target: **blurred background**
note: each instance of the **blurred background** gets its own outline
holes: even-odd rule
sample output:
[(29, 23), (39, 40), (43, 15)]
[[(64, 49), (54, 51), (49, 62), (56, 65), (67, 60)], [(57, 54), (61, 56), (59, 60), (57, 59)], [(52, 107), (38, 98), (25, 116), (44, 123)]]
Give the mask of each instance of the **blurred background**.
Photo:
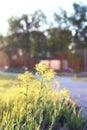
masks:
[(16, 69), (27, 70), (33, 70), (36, 63), (43, 62), (45, 63), (56, 71), (59, 72), (69, 72), (74, 73), (79, 72), (86, 73), (87, 71), (87, 1), (85, 0), (68, 0), (64, 1), (58, 0), (36, 0), (38, 1), (32, 0), (33, 1), (25, 0), (12, 0), (6, 0), (8, 1), (2, 0), (0, 6), (0, 70), (4, 70), (3, 69), (8, 71)]

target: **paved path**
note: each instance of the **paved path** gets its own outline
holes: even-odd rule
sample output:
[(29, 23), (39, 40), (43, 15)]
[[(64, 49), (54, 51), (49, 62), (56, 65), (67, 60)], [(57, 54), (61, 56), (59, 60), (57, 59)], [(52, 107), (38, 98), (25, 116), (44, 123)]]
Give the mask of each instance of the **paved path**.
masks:
[(82, 106), (87, 107), (87, 82), (81, 81), (76, 81), (72, 79), (74, 78), (70, 77), (62, 77), (56, 76), (56, 77), (60, 82), (60, 87), (61, 89), (65, 87), (68, 88), (68, 89), (70, 92), (72, 96), (73, 98), (74, 96), (74, 99), (78, 100), (78, 103)]

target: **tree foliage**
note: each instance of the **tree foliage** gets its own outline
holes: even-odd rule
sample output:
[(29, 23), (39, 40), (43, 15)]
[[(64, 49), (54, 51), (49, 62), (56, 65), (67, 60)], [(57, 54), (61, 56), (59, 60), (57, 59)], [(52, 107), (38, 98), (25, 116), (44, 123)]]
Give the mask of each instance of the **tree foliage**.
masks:
[(49, 49), (51, 52), (52, 53), (58, 53), (58, 51), (67, 51), (68, 49), (68, 45), (70, 44), (71, 38), (71, 32), (69, 30), (65, 29), (55, 28), (51, 28), (53, 29), (49, 29), (48, 32), (49, 38), (48, 39), (48, 43)]
[(69, 24), (67, 12), (61, 8), (58, 13), (56, 11), (54, 14), (54, 19), (57, 25), (57, 27), (59, 27), (61, 29), (65, 28), (69, 29), (70, 24), (69, 26)]
[[(75, 47), (80, 48), (87, 47), (87, 7), (86, 5), (74, 3), (73, 5), (74, 11), (74, 13), (69, 15), (67, 14), (69, 13), (62, 9), (57, 12), (54, 13), (54, 17), (53, 18), (55, 22), (54, 22), (53, 26), (49, 27), (50, 23), (49, 22), (48, 28), (44, 28), (47, 35), (45, 35), (44, 31), (41, 31), (43, 27), (43, 26), (47, 24), (47, 20), (45, 14), (40, 10), (35, 11), (33, 14), (23, 14), (22, 16), (18, 17), (13, 16), (8, 19), (9, 28), (8, 33), (4, 40), (6, 44), (5, 43), (5, 47), (8, 53), (11, 55), (15, 53), (17, 53), (17, 49), (20, 48), (24, 51), (31, 53), (33, 56), (38, 58), (39, 55), (43, 57), (44, 56), (46, 56), (47, 51), (51, 51), (49, 52), (53, 55), (59, 51), (68, 51), (68, 47), (72, 40), (72, 37), (76, 45)], [(73, 35), (73, 29), (75, 33)]]
[(17, 17), (12, 17), (8, 19), (9, 27), (9, 36), (7, 36), (7, 40), (8, 44), (7, 48), (9, 49), (9, 44), (10, 46), (10, 53), (16, 53), (17, 49), (20, 48), (28, 52), (33, 53), (33, 56), (37, 55), (38, 51), (39, 48), (39, 51), (45, 50), (44, 47), (45, 47), (46, 39), (44, 33), (39, 30), (37, 30), (41, 27), (42, 23), (43, 25), (46, 24), (46, 17), (42, 11), (40, 10), (36, 11), (35, 10), (34, 14), (28, 14), (30, 15), (24, 14), (20, 17), (19, 18)]
[(74, 10), (74, 14), (69, 17), (68, 19), (72, 25), (75, 31), (74, 39), (77, 44), (77, 47), (87, 47), (87, 6), (75, 3), (73, 4)]
[(43, 25), (46, 24), (46, 17), (42, 11), (40, 10), (35, 11), (33, 14), (23, 14), (22, 16), (18, 17), (10, 17), (8, 20), (9, 27), (9, 31), (11, 34), (20, 32), (27, 33), (33, 31), (31, 30), (35, 30), (39, 28)]

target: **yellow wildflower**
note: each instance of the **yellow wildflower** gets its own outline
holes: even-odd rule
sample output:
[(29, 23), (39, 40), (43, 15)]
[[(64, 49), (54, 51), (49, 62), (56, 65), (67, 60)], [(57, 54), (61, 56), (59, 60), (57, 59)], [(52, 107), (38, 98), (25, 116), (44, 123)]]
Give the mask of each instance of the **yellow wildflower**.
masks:
[(45, 63), (38, 63), (40, 64), (36, 64), (35, 69), (36, 67), (36, 71), (40, 74), (43, 74), (46, 70), (47, 72), (48, 67), (47, 66)]
[(27, 83), (33, 80), (34, 79), (34, 75), (31, 73), (27, 71), (23, 74), (19, 74), (18, 76), (18, 80), (19, 79), (25, 83)]

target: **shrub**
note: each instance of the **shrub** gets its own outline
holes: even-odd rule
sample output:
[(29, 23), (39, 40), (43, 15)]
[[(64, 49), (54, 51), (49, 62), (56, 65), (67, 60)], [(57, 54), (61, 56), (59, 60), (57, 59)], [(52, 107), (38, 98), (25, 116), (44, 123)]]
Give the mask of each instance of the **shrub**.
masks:
[[(10, 88), (10, 90), (5, 93), (6, 94), (1, 95), (0, 104), (0, 129), (3, 130), (60, 130), (60, 127), (66, 128), (70, 130), (83, 130), (84, 120), (80, 113), (80, 110), (76, 111), (76, 105), (75, 103), (70, 97), (69, 91), (65, 88), (62, 90), (58, 91), (54, 89), (52, 89), (53, 85), (51, 82), (51, 79), (54, 78), (55, 74), (55, 73), (52, 69), (48, 68), (45, 64), (41, 63), (43, 64), (37, 64), (35, 68), (36, 68), (36, 75), (34, 75), (31, 73), (27, 71), (23, 74), (19, 74), (18, 76), (18, 80), (15, 88)], [(54, 81), (57, 83), (59, 83), (59, 81)]]

